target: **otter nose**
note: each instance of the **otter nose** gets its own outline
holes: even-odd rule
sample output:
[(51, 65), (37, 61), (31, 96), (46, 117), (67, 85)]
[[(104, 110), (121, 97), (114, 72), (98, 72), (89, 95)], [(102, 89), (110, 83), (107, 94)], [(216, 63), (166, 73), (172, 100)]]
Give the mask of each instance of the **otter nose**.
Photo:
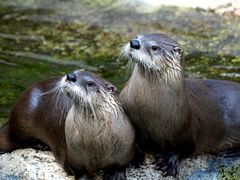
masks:
[(76, 79), (76, 74), (72, 73), (68, 74), (67, 75), (67, 80), (69, 81), (76, 82), (77, 78)]
[(134, 39), (135, 40), (131, 40), (130, 43), (130, 47), (134, 49), (140, 49), (140, 42), (139, 41)]

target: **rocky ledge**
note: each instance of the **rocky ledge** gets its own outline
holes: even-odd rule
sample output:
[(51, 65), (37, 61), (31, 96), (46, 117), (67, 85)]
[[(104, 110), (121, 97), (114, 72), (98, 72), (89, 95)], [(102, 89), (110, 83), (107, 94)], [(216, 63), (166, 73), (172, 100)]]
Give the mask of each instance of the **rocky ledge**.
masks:
[[(38, 151), (31, 149), (24, 149), (20, 150), (17, 150), (11, 153), (7, 153), (0, 156), (0, 179), (8, 180), (29, 179), (36, 179), (41, 180), (45, 179), (58, 180), (74, 180), (73, 176), (68, 176), (57, 162), (51, 152), (44, 151)], [(225, 158), (207, 155), (201, 155), (186, 159), (180, 163), (180, 171), (178, 179), (187, 179), (191, 180), (206, 179), (240, 179), (240, 158)], [(151, 180), (160, 179), (167, 180), (174, 179), (173, 177), (169, 177), (165, 178), (161, 176), (161, 172), (154, 170), (154, 166), (152, 165), (153, 157), (152, 155), (147, 155), (145, 159), (145, 165), (141, 166), (141, 168), (127, 168), (127, 176), (129, 180)], [(99, 175), (94, 179), (99, 180), (103, 179)]]

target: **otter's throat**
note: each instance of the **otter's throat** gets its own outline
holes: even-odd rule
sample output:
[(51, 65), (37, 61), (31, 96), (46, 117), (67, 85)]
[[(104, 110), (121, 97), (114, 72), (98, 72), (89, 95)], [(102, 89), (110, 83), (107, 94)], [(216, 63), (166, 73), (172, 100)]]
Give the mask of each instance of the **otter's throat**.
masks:
[[(160, 77), (155, 77), (150, 79), (146, 76), (135, 66), (132, 76), (130, 79), (128, 90), (128, 95), (129, 101), (134, 102), (134, 104), (138, 104), (137, 107), (138, 109), (142, 109), (140, 113), (139, 118), (149, 129), (150, 132), (152, 127), (161, 126), (161, 132), (155, 132), (157, 133), (161, 133), (164, 135), (168, 135), (175, 132), (170, 132), (173, 130), (178, 130), (172, 126), (181, 128), (182, 124), (186, 123), (187, 119), (188, 109), (188, 105), (186, 93), (184, 89), (184, 80), (182, 76), (170, 81), (164, 80)], [(131, 105), (131, 108), (134, 108), (134, 105)], [(138, 111), (137, 109), (133, 111)]]

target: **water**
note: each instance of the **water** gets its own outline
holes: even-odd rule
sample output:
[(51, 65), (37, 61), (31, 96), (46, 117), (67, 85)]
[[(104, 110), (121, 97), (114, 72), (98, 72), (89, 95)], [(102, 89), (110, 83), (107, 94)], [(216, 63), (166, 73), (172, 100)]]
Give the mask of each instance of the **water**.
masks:
[(178, 41), (185, 49), (186, 72), (187, 76), (191, 76), (197, 78), (208, 78), (225, 79), (240, 82), (240, 18), (229, 15), (220, 16), (213, 11), (207, 11), (200, 9), (188, 9), (164, 6), (150, 11), (145, 9), (145, 5), (131, 3), (127, 4), (125, 0), (119, 1), (107, 0), (101, 1), (75, 0), (71, 1), (63, 0), (50, 0), (46, 1), (36, 0), (22, 0), (8, 1), (0, 0), (0, 126), (9, 116), (11, 108), (19, 95), (26, 87), (35, 82), (53, 76), (61, 76), (76, 69), (82, 69), (92, 71), (102, 76), (112, 82), (120, 89), (124, 86), (128, 76), (126, 72), (126, 68), (125, 63), (116, 61), (121, 48), (126, 42), (140, 33), (164, 33), (169, 35)]

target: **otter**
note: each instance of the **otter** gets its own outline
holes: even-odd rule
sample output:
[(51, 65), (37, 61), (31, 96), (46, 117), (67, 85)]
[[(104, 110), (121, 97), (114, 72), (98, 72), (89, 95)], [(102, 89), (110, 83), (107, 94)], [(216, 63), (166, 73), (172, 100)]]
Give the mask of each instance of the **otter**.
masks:
[(183, 49), (177, 42), (166, 35), (162, 34), (144, 34), (139, 35), (124, 46), (121, 55), (133, 62), (134, 66), (132, 74), (130, 78), (120, 94), (120, 100), (126, 112), (136, 128), (137, 138), (137, 142), (141, 148), (148, 146), (150, 150), (155, 150), (161, 154), (159, 158), (155, 162), (155, 168), (162, 171), (164, 177), (170, 175), (177, 177), (179, 162), (182, 158), (201, 153), (209, 153), (221, 155), (226, 157), (239, 156), (240, 142), (240, 84), (235, 82), (209, 79), (203, 80), (192, 79), (184, 77), (184, 64)]
[(118, 89), (109, 82), (98, 76), (89, 72), (79, 71), (75, 71), (65, 76), (53, 78), (36, 83), (29, 87), (20, 97), (12, 111), (10, 119), (0, 130), (0, 153), (10, 152), (16, 149), (30, 147), (43, 150), (51, 150), (58, 161), (64, 168), (68, 174), (73, 174), (76, 179), (81, 178), (89, 179), (93, 177), (95, 172), (101, 169), (105, 171), (104, 179), (126, 179), (125, 168), (126, 164), (132, 159), (135, 149), (135, 131), (133, 126), (124, 112), (118, 98)]

